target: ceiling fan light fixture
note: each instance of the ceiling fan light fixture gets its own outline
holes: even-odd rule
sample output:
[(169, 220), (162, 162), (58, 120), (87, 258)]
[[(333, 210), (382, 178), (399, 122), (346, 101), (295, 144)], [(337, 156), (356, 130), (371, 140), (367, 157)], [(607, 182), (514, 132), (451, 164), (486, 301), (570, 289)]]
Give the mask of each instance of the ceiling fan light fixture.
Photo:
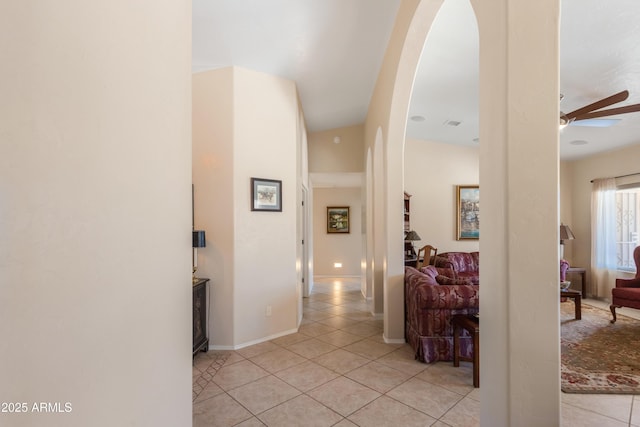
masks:
[(560, 112), (559, 129), (562, 130), (572, 122), (573, 122), (573, 119), (569, 119), (566, 114), (561, 111)]

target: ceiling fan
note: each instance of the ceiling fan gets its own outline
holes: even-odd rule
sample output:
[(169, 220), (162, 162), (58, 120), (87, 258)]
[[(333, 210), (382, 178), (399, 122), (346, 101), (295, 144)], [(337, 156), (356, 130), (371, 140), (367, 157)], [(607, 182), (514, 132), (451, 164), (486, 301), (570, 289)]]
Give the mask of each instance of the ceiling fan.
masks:
[[(599, 126), (601, 127), (613, 125), (617, 120), (608, 120), (606, 124), (598, 124), (596, 119), (604, 117), (640, 111), (640, 104), (635, 104), (603, 110), (601, 109), (623, 101), (627, 99), (629, 95), (629, 91), (625, 90), (565, 114), (561, 110), (560, 123), (561, 128), (570, 124), (593, 126)], [(560, 100), (564, 97), (561, 93)]]

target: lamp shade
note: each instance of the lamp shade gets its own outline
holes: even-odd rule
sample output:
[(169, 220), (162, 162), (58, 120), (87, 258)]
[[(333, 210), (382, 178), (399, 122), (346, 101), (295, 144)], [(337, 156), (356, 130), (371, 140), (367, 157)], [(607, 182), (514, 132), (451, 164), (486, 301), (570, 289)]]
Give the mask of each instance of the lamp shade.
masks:
[(195, 230), (192, 232), (193, 238), (193, 248), (201, 248), (206, 247), (206, 243), (205, 232), (204, 230)]
[(407, 241), (416, 241), (421, 240), (421, 238), (415, 231), (411, 230), (405, 236), (404, 240)]
[(569, 226), (562, 224), (560, 226), (560, 239), (561, 241), (566, 240), (571, 240), (575, 239), (575, 237), (571, 230)]

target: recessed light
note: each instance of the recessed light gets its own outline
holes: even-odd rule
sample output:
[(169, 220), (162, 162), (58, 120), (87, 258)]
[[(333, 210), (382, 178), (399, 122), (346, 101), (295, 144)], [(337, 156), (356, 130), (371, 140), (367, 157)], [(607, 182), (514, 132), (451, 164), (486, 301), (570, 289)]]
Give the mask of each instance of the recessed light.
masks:
[(452, 120), (448, 120), (444, 123), (450, 126), (454, 126), (454, 127), (459, 125), (462, 123), (459, 121)]
[(342, 263), (338, 262), (335, 262), (334, 264), (334, 268), (342, 268)]
[(339, 136), (335, 136), (333, 140), (334, 145), (335, 144), (339, 144), (341, 142), (341, 138)]
[(479, 137), (477, 137), (472, 140), (472, 141), (476, 143), (480, 142), (479, 141)]
[(412, 121), (419, 122), (425, 121), (425, 117), (424, 116), (416, 115), (414, 116), (412, 116), (411, 119)]
[(582, 140), (575, 140), (570, 142), (571, 145), (575, 145), (577, 146), (584, 145), (588, 144), (588, 141)]

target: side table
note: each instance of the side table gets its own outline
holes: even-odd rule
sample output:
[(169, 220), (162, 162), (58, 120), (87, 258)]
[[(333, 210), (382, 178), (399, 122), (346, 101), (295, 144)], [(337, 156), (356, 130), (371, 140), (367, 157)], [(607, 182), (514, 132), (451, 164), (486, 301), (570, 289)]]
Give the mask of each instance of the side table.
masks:
[(580, 291), (568, 289), (569, 290), (561, 290), (560, 295), (561, 299), (562, 298), (574, 299), (575, 309), (575, 319), (580, 321), (581, 317), (581, 300), (582, 294)]
[(582, 275), (581, 276), (581, 289), (582, 295), (586, 295), (586, 290), (587, 286), (586, 279), (586, 269), (581, 267), (571, 267), (567, 270), (567, 274), (573, 274), (573, 273)]
[[(479, 317), (475, 315), (469, 315), (457, 314), (452, 317), (451, 323), (454, 329), (453, 334), (454, 342), (453, 340), (454, 367), (459, 367), (460, 360), (465, 361), (469, 361), (473, 363), (473, 386), (477, 388), (479, 384)], [(473, 341), (473, 358), (464, 357), (460, 355), (460, 338), (461, 328), (467, 330), (471, 336)]]

